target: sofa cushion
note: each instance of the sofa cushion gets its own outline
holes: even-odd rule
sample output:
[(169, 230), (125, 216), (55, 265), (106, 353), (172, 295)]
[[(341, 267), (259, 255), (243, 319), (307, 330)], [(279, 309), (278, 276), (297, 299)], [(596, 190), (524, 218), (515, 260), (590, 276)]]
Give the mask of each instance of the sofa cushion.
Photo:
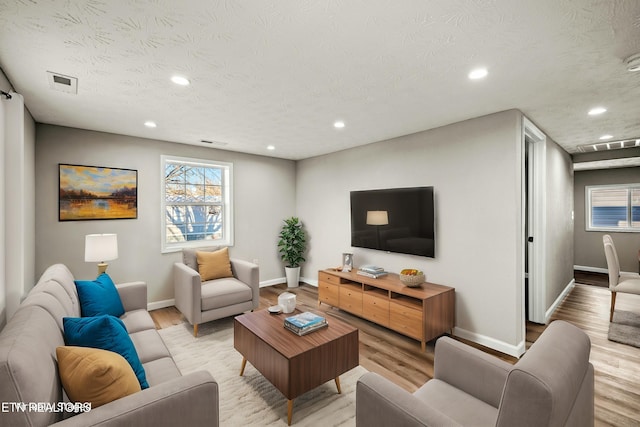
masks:
[(40, 278), (36, 286), (36, 287), (42, 283), (49, 281), (54, 281), (61, 285), (69, 297), (73, 311), (70, 315), (76, 317), (81, 316), (80, 305), (78, 298), (77, 291), (74, 281), (74, 277), (64, 264), (56, 264), (47, 268)]
[(135, 348), (127, 332), (123, 322), (119, 319), (115, 317), (107, 315), (102, 316), (78, 318), (65, 317), (63, 320), (65, 341), (67, 345), (97, 348), (116, 352), (124, 357), (129, 363), (135, 372), (142, 389), (148, 388), (148, 384), (146, 380), (145, 373)]
[(143, 364), (150, 387), (157, 385), (181, 376), (181, 374), (174, 361), (171, 357), (164, 357)]
[(120, 318), (123, 322), (129, 334), (145, 330), (155, 330), (155, 324), (148, 311), (144, 309), (138, 309), (136, 310), (128, 311), (123, 314)]
[(102, 273), (94, 281), (75, 281), (81, 308), (82, 317), (89, 317), (102, 315), (106, 314), (118, 317), (122, 316), (125, 311), (114, 283), (108, 274)]
[(61, 332), (63, 329), (62, 318), (69, 315), (60, 301), (50, 294), (45, 292), (37, 292), (35, 293), (31, 292), (20, 306), (24, 307), (29, 306), (37, 306), (42, 308), (51, 316), (51, 320), (55, 322), (60, 330)]
[(210, 310), (245, 302), (252, 300), (252, 292), (250, 287), (242, 282), (234, 278), (226, 278), (203, 282), (201, 290), (201, 307), (202, 311)]
[(72, 402), (90, 402), (92, 409), (142, 390), (137, 378), (128, 362), (120, 355), (114, 352), (93, 348), (69, 346), (60, 346), (56, 350), (60, 379), (66, 392)]
[(221, 246), (211, 246), (213, 247), (191, 248), (186, 248), (182, 250), (183, 263), (195, 271), (199, 271), (198, 266), (196, 252), (213, 252), (219, 250)]
[[(57, 324), (46, 310), (39, 306), (21, 306), (0, 333), (0, 402), (46, 402), (55, 404), (64, 400), (62, 388), (58, 374), (55, 353), (56, 347), (64, 345), (63, 335)], [(52, 424), (62, 419), (62, 414), (44, 411), (11, 411), (0, 414), (0, 425), (28, 425), (39, 426)]]
[(164, 357), (170, 357), (171, 355), (164, 342), (156, 330), (145, 330), (130, 334), (129, 336), (136, 350), (141, 363), (144, 363)]
[[(48, 280), (43, 282), (39, 282), (30, 292), (29, 295), (42, 294), (46, 294), (51, 296), (56, 299), (64, 311), (66, 316), (75, 316), (76, 310), (70, 298), (66, 289), (59, 282), (52, 280)], [(59, 320), (61, 324), (61, 318)]]
[(198, 265), (198, 270), (201, 276), (202, 281), (231, 277), (233, 276), (228, 252), (228, 248), (225, 247), (217, 251), (209, 252), (198, 251), (196, 254)]
[(434, 408), (450, 417), (461, 425), (495, 426), (498, 415), (498, 409), (444, 382), (437, 379), (431, 379), (414, 393), (414, 396), (423, 401), (426, 405)]

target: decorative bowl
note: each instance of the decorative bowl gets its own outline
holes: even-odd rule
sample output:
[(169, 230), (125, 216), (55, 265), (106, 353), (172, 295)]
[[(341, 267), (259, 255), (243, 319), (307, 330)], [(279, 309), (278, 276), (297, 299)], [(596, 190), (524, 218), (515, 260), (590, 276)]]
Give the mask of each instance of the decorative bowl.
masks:
[(402, 274), (402, 272), (399, 276), (400, 281), (405, 285), (409, 287), (417, 287), (421, 285), (421, 284), (425, 282), (425, 277), (424, 273), (421, 273), (416, 275), (412, 275)]

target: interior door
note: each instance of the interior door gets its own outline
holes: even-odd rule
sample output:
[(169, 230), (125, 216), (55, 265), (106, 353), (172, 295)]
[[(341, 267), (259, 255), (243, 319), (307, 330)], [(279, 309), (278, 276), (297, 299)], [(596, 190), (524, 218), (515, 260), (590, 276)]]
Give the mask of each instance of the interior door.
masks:
[(524, 123), (524, 142), (525, 160), (524, 169), (525, 207), (524, 211), (525, 221), (524, 251), (525, 255), (525, 273), (523, 278), (525, 291), (525, 318), (529, 321), (542, 324), (546, 324), (546, 283), (544, 271), (545, 259), (545, 200), (544, 191), (546, 183), (545, 179), (546, 155), (546, 136), (534, 125), (525, 118)]

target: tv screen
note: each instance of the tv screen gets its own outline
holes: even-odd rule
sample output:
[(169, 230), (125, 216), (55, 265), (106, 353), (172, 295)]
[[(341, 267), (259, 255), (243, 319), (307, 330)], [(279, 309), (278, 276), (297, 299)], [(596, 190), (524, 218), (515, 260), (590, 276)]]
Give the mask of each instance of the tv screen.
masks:
[(434, 214), (434, 196), (433, 187), (416, 187), (412, 188), (403, 188), (355, 191), (350, 192), (351, 212), (351, 246), (429, 257), (435, 257)]

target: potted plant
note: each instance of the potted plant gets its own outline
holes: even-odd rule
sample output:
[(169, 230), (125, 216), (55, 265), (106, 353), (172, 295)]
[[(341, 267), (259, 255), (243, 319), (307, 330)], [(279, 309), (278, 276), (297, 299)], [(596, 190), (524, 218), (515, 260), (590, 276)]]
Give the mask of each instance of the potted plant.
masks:
[(298, 217), (292, 217), (285, 220), (279, 235), (278, 248), (279, 253), (282, 260), (285, 264), (285, 268), (288, 287), (298, 287), (300, 272), (300, 264), (306, 260), (303, 255), (306, 249), (306, 236)]

